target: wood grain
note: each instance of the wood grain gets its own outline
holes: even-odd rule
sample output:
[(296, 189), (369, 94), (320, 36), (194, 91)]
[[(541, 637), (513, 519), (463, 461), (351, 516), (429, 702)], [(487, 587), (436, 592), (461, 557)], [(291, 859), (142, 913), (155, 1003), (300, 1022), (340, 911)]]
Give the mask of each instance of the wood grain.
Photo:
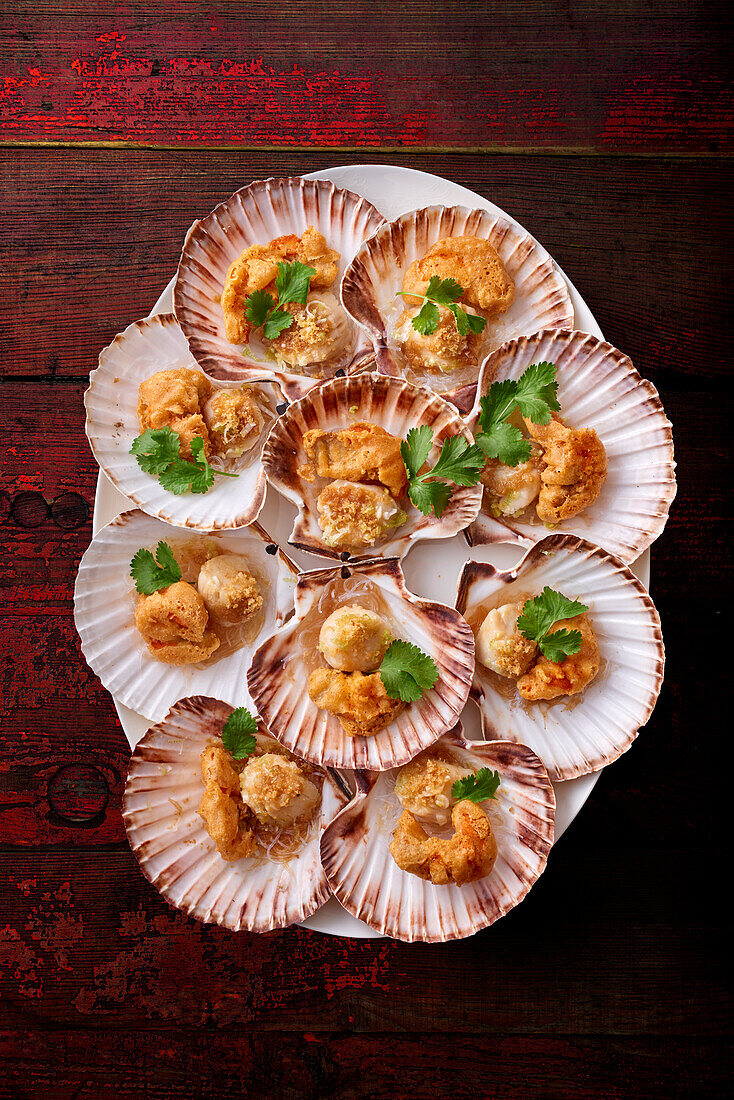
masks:
[(0, 98), (5, 140), (93, 141), (192, 145), (381, 147), (442, 146), (454, 148), (624, 150), (709, 152), (731, 147), (725, 16), (724, 6), (673, 0), (641, 4), (635, 1), (558, 4), (510, 0), (490, 6), (473, 2), (449, 8), (422, 0), (397, 5), (379, 0), (336, 0), (328, 5), (300, 0), (296, 8), (262, 3), (150, 2), (132, 5), (16, 1), (1, 44), (6, 77)]

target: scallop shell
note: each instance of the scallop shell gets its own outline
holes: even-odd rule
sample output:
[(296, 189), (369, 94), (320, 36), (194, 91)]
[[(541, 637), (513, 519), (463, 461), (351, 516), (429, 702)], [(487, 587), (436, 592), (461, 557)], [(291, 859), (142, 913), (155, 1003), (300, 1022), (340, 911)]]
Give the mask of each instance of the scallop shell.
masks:
[[(395, 376), (405, 376), (401, 353), (391, 342), (391, 331), (403, 308), (398, 294), (408, 267), (440, 239), (457, 236), (474, 236), (488, 239), (498, 252), (516, 287), (515, 299), (506, 313), (490, 320), (485, 330), (487, 352), (515, 336), (535, 332), (545, 328), (565, 328), (573, 326), (574, 313), (568, 286), (546, 250), (515, 222), (499, 214), (462, 207), (432, 206), (407, 213), (383, 226), (359, 248), (342, 281), (342, 301), (347, 311), (372, 339), (380, 372)], [(432, 377), (430, 385), (464, 411), (471, 407), (476, 387), (476, 379), (452, 387), (448, 374), (439, 379)]]
[[(163, 488), (157, 478), (143, 471), (130, 451), (131, 443), (141, 432), (137, 415), (138, 387), (156, 371), (184, 367), (200, 369), (189, 350), (185, 337), (172, 314), (161, 314), (132, 323), (100, 355), (98, 368), (90, 374), (90, 385), (85, 394), (86, 431), (95, 459), (113, 484), (145, 512), (173, 525), (211, 531), (245, 526), (257, 518), (265, 500), (266, 482), (260, 457), (263, 442), (268, 430), (277, 417), (276, 406), (282, 399), (279, 387), (271, 382), (252, 382), (258, 391), (258, 404), (267, 420), (259, 443), (238, 461), (227, 464), (227, 470), (238, 474), (238, 478), (215, 477), (214, 485), (207, 493), (175, 495)], [(214, 388), (227, 388), (223, 383)]]
[[(672, 430), (654, 386), (638, 374), (629, 358), (617, 349), (592, 335), (576, 331), (547, 331), (509, 341), (485, 360), (482, 367), (475, 404), (466, 422), (475, 431), (480, 409), (480, 401), (495, 380), (517, 379), (532, 362), (551, 362), (556, 365), (561, 419), (570, 426), (594, 428), (606, 448), (608, 463), (607, 479), (597, 501), (577, 516), (561, 524), (563, 531), (581, 536), (601, 546), (630, 564), (662, 533), (676, 490)], [(483, 508), (466, 535), (472, 544), (506, 542), (532, 545), (547, 535), (547, 528), (539, 521), (495, 519)]]
[[(310, 571), (299, 576), (295, 597), (295, 617), (258, 648), (248, 674), (249, 691), (260, 715), (273, 736), (293, 753), (321, 766), (380, 771), (405, 763), (455, 725), (468, 697), (474, 661), (473, 632), (457, 612), (448, 606), (416, 597), (407, 590), (398, 559), (370, 560), (356, 565)], [(337, 718), (313, 704), (307, 690), (309, 672), (319, 663), (314, 661), (319, 624), (335, 606), (360, 600), (369, 589), (378, 594), (381, 609), (396, 635), (410, 641), (434, 658), (440, 672), (436, 684), (415, 703), (408, 705), (388, 727), (370, 736), (348, 737)], [(311, 627), (316, 632), (313, 647), (303, 637)], [(297, 641), (308, 647), (305, 652), (294, 652)], [(337, 584), (336, 603), (331, 593), (331, 585)]]
[[(256, 243), (266, 243), (287, 233), (302, 234), (309, 225), (315, 226), (341, 255), (340, 278), (361, 243), (385, 221), (382, 215), (365, 199), (328, 181), (294, 177), (256, 181), (232, 195), (192, 228), (185, 241), (174, 287), (174, 310), (194, 356), (203, 370), (214, 378), (239, 381), (266, 376), (279, 383), (290, 399), (297, 399), (321, 381), (317, 378), (284, 370), (271, 361), (265, 363), (244, 355), (243, 350), (226, 339), (220, 299), (229, 267), (245, 249)], [(370, 342), (356, 329), (353, 358), (358, 359), (370, 349)]]
[[(327, 431), (337, 431), (359, 421), (367, 421), (380, 426), (395, 436), (404, 439), (410, 429), (424, 425), (432, 428), (436, 445), (429, 461), (434, 463), (445, 437), (461, 433), (464, 425), (453, 407), (428, 390), (418, 388), (406, 382), (374, 374), (361, 374), (355, 377), (336, 379), (314, 390), (289, 408), (272, 427), (263, 451), (263, 464), (269, 482), (299, 509), (288, 541), (300, 549), (332, 558), (340, 558), (339, 552), (325, 545), (319, 523), (316, 503), (320, 487), (301, 478), (297, 472), (307, 461), (303, 443), (304, 432), (317, 428)], [(462, 530), (477, 517), (483, 489), (479, 486), (456, 487), (449, 503), (440, 519), (425, 516), (409, 503), (408, 521), (377, 547), (380, 554), (401, 556), (419, 540), (448, 538)], [(374, 556), (374, 550), (352, 554), (352, 560)], [(464, 429), (462, 434), (471, 441), (469, 433)]]
[(621, 756), (630, 746), (654, 709), (663, 679), (664, 647), (658, 613), (646, 589), (622, 562), (604, 550), (573, 535), (551, 535), (531, 548), (515, 568), (502, 573), (489, 564), (469, 561), (464, 568), (459, 583), (457, 608), (477, 630), (490, 608), (538, 595), (546, 585), (586, 604), (599, 644), (602, 665), (595, 679), (579, 695), (549, 702), (526, 702), (516, 692), (508, 698), (494, 686), (501, 680), (477, 661), (471, 695), (479, 705), (484, 736), (488, 740), (503, 738), (527, 745), (540, 757), (553, 781), (566, 780), (598, 770)]
[(347, 910), (377, 931), (400, 940), (438, 942), (469, 936), (493, 923), (521, 902), (544, 870), (554, 835), (555, 796), (549, 778), (539, 759), (528, 747), (501, 740), (486, 744), (463, 740), (458, 726), (440, 741), (460, 762), (476, 770), (485, 766), (499, 771), (502, 779), (496, 803), (486, 803), (499, 849), (494, 869), (484, 878), (464, 885), (435, 885), (399, 868), (388, 851), (393, 831), (402, 810), (394, 791), (396, 772), (356, 773), (357, 795), (328, 825), (321, 839), (321, 861), (335, 896)]
[[(194, 694), (215, 696), (234, 706), (247, 705), (246, 674), (251, 656), (259, 641), (283, 623), (292, 611), (295, 569), (282, 551), (266, 552), (266, 546), (276, 546), (258, 523), (236, 533), (189, 536), (135, 509), (121, 514), (98, 533), (81, 559), (75, 587), (75, 622), (86, 662), (116, 700), (152, 721), (160, 721), (179, 698)], [(154, 548), (161, 539), (173, 545), (212, 538), (223, 551), (242, 553), (251, 560), (254, 571), (270, 586), (266, 589), (262, 624), (253, 640), (218, 659), (216, 653), (207, 661), (197, 665), (171, 666), (152, 658), (133, 621), (137, 595), (130, 574), (130, 562), (139, 547)]]
[(170, 904), (203, 923), (214, 923), (235, 931), (263, 932), (305, 920), (328, 899), (330, 892), (319, 858), (319, 838), (325, 826), (347, 800), (332, 774), (324, 775), (319, 825), (293, 858), (285, 862), (249, 858), (228, 863), (220, 856), (197, 810), (204, 790), (200, 770), (200, 756), (207, 744), (218, 737), (232, 707), (216, 699), (198, 696), (179, 701), (161, 723), (150, 728), (133, 751), (123, 801), (123, 814), (129, 842), (144, 875)]

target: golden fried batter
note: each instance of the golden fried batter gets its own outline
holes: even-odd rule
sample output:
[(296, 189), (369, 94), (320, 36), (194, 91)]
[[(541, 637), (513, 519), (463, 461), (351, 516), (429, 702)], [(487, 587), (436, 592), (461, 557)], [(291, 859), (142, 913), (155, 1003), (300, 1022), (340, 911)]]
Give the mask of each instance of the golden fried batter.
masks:
[(322, 477), (357, 482), (379, 483), (386, 487), (394, 498), (398, 499), (404, 495), (407, 487), (407, 474), (400, 450), (400, 440), (381, 427), (367, 422), (358, 422), (338, 432), (329, 432), (318, 429), (308, 430), (303, 437), (303, 443), (306, 454), (316, 474)]
[[(487, 315), (492, 316), (505, 312), (514, 300), (515, 287), (496, 250), (486, 239), (465, 236), (445, 238), (435, 243), (422, 258), (413, 262), (406, 273), (402, 288), (404, 293), (424, 293), (431, 277), (437, 276), (441, 279), (452, 278), (460, 284), (464, 291), (461, 301), (474, 306)], [(421, 305), (421, 299), (411, 297), (404, 299), (406, 305)]]
[(264, 428), (264, 420), (257, 403), (253, 390), (246, 385), (236, 389), (223, 389), (218, 391), (207, 401), (203, 413), (212, 443), (216, 452), (221, 455), (236, 458), (250, 450), (257, 442)]
[(204, 441), (207, 458), (211, 450), (208, 430), (200, 412), (200, 403), (208, 398), (212, 390), (210, 380), (199, 371), (188, 368), (180, 368), (156, 373), (142, 383), (139, 388), (137, 411), (141, 432), (150, 428), (159, 429), (168, 426), (180, 435), (180, 457), (191, 458), (190, 443), (193, 436), (200, 436)]
[(359, 672), (346, 673), (329, 668), (318, 668), (310, 674), (308, 690), (310, 698), (317, 706), (330, 712), (338, 718), (345, 732), (350, 736), (371, 735), (388, 726), (406, 706), (402, 701), (391, 698), (387, 693), (378, 672), (365, 675)]
[(299, 261), (316, 269), (310, 284), (310, 290), (327, 289), (334, 281), (338, 272), (339, 253), (328, 247), (322, 234), (310, 225), (299, 239), (294, 233), (275, 239), (265, 245), (257, 244), (247, 248), (231, 265), (227, 274), (221, 300), (224, 314), (226, 339), (233, 344), (245, 344), (249, 339), (252, 327), (246, 316), (246, 298), (256, 290), (266, 289), (277, 297), (274, 285), (278, 263)]
[(517, 680), (518, 693), (528, 701), (549, 700), (565, 695), (573, 695), (579, 693), (594, 679), (600, 668), (600, 656), (598, 642), (590, 620), (584, 614), (554, 623), (552, 632), (564, 629), (581, 631), (582, 643), (579, 651), (556, 664), (541, 655), (531, 669)]
[(453, 836), (447, 838), (429, 835), (408, 811), (404, 811), (397, 823), (389, 849), (397, 865), (403, 870), (439, 885), (454, 883), (461, 885), (484, 877), (492, 870), (497, 856), (497, 846), (488, 815), (479, 805), (463, 799), (455, 805), (452, 811)]
[(232, 765), (229, 753), (220, 743), (206, 747), (201, 756), (201, 771), (205, 789), (198, 810), (221, 856), (229, 862), (250, 856), (256, 848), (256, 838), (244, 821), (244, 807), (240, 797), (240, 778)]
[(348, 481), (336, 480), (323, 489), (317, 499), (317, 507), (319, 524), (324, 534), (324, 541), (327, 546), (340, 550), (360, 550), (373, 546), (389, 532), (405, 523), (407, 516), (387, 490), (377, 485), (365, 485)]
[(221, 643), (214, 632), (208, 629), (208, 614), (202, 598), (193, 586), (182, 580), (149, 595), (140, 595), (135, 612), (135, 624), (146, 643), (151, 654), (160, 661), (174, 665), (182, 665), (202, 661), (211, 656)]
[(594, 429), (574, 429), (567, 427), (554, 416), (547, 425), (538, 425), (525, 417), (525, 423), (530, 435), (545, 449), (541, 461), (541, 486), (536, 508), (538, 518), (545, 523), (555, 524), (576, 515), (598, 498), (607, 475), (607, 458), (605, 448)]

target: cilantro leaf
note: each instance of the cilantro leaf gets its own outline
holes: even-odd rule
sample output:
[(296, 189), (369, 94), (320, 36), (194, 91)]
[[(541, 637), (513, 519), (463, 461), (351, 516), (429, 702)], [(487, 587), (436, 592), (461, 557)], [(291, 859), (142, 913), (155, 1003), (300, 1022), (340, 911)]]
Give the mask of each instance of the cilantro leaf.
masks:
[(257, 748), (256, 732), (257, 734), (257, 721), (245, 707), (239, 707), (234, 709), (224, 724), (222, 731), (222, 739), (224, 746), (235, 760), (240, 760), (251, 754)]
[(130, 573), (134, 580), (137, 592), (142, 595), (149, 595), (155, 592), (181, 580), (181, 570), (170, 547), (165, 541), (160, 541), (156, 549), (155, 556), (150, 550), (142, 548), (137, 551), (130, 563)]
[(408, 491), (410, 500), (425, 516), (430, 516), (432, 512), (437, 518), (441, 517), (452, 495), (452, 490), (446, 483), (437, 481), (429, 482), (417, 479), (410, 482)]
[(139, 465), (144, 472), (157, 475), (172, 461), (179, 456), (180, 440), (178, 433), (173, 431), (168, 425), (160, 429), (147, 429), (139, 436), (135, 438), (129, 452), (136, 457)]
[(455, 317), (459, 334), (465, 336), (469, 333), (480, 334), (486, 326), (486, 320), (478, 315), (470, 313), (453, 304), (448, 307)]
[(479, 769), (476, 773), (457, 780), (452, 787), (452, 795), (457, 801), (468, 800), (477, 803), (490, 798), (494, 799), (501, 780), (499, 772), (485, 767)]
[(416, 477), (427, 460), (431, 450), (433, 437), (433, 431), (429, 426), (424, 425), (419, 428), (410, 429), (405, 441), (401, 442), (401, 453), (409, 478)]
[(477, 445), (487, 458), (498, 458), (500, 462), (507, 466), (514, 467), (523, 462), (529, 461), (532, 451), (530, 443), (524, 438), (520, 430), (504, 420), (495, 427), (491, 433), (477, 435)]
[(425, 296), (428, 300), (436, 303), (440, 305), (448, 306), (460, 300), (464, 292), (462, 287), (456, 280), (449, 278), (442, 280), (437, 276), (432, 276), (426, 289)]
[(264, 323), (269, 312), (275, 307), (276, 303), (275, 299), (270, 294), (263, 290), (256, 290), (247, 297), (245, 313), (248, 320), (253, 328), (261, 327)]
[(485, 457), (476, 444), (470, 444), (463, 435), (456, 435), (445, 439), (439, 457), (431, 472), (431, 477), (443, 477), (461, 486), (472, 486), (476, 484), (485, 465)]
[(426, 335), (432, 334), (437, 328), (439, 320), (439, 311), (436, 305), (428, 301), (425, 301), (419, 312), (412, 320), (412, 327), (421, 334)]
[(573, 655), (579, 651), (582, 641), (582, 636), (579, 630), (568, 631), (564, 628), (558, 631), (546, 634), (538, 642), (539, 647), (544, 656), (553, 663), (559, 663), (567, 656)]
[(263, 334), (266, 339), (271, 340), (275, 340), (281, 332), (289, 328), (293, 324), (294, 318), (292, 314), (284, 310), (274, 310), (265, 321), (263, 325)]
[(298, 261), (292, 262), (279, 262), (278, 267), (278, 273), (275, 280), (278, 293), (278, 304), (282, 305), (289, 302), (293, 302), (304, 305), (306, 302), (311, 280), (316, 273), (315, 269)]
[(380, 672), (381, 680), (389, 697), (407, 702), (414, 702), (420, 698), (425, 690), (433, 687), (438, 677), (438, 669), (434, 660), (413, 644), (400, 640), (395, 640), (390, 644), (381, 663)]
[(492, 383), (488, 393), (480, 399), (480, 412), (478, 424), (481, 433), (491, 434), (494, 429), (508, 417), (515, 408), (517, 384), (514, 380), (508, 379)]
[(517, 383), (516, 401), (522, 415), (539, 424), (548, 424), (551, 411), (561, 410), (557, 398), (558, 384), (556, 380), (556, 368), (554, 364), (546, 362), (540, 362), (531, 365), (524, 371)]

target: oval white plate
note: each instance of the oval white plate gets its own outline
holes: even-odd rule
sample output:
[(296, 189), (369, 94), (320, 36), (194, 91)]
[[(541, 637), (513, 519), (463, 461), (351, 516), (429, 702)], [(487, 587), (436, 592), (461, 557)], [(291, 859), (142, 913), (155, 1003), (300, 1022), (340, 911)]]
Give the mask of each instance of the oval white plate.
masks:
[[(366, 197), (389, 221), (410, 210), (434, 204), (461, 205), (484, 209), (508, 217), (505, 211), (468, 189), (437, 176), (397, 166), (356, 164), (309, 173), (307, 178), (326, 179)], [(416, 594), (454, 605), (458, 579), (466, 559), (488, 561), (502, 569), (511, 568), (523, 555), (523, 549), (512, 545), (468, 547), (463, 533), (440, 543), (419, 543), (409, 552), (403, 564), (407, 584)], [(258, 520), (303, 570), (317, 568), (318, 560), (287, 545), (296, 509), (269, 487), (265, 504)], [(304, 923), (304, 927), (326, 933), (357, 938), (373, 938), (379, 935), (349, 914), (333, 898)], [(596, 772), (555, 786), (557, 802), (555, 836), (557, 840), (577, 815), (587, 799), (600, 774)], [(100, 471), (92, 525), (94, 533), (131, 504)], [(575, 313), (575, 328), (603, 338), (601, 329), (580, 294), (558, 267), (568, 284)], [(147, 720), (113, 700), (129, 742), (134, 748), (148, 727)], [(473, 703), (468, 703), (462, 719), (467, 738), (480, 738), (478, 711)], [(150, 315), (172, 310), (173, 277), (153, 308)], [(649, 585), (649, 551), (630, 567), (645, 585)]]

